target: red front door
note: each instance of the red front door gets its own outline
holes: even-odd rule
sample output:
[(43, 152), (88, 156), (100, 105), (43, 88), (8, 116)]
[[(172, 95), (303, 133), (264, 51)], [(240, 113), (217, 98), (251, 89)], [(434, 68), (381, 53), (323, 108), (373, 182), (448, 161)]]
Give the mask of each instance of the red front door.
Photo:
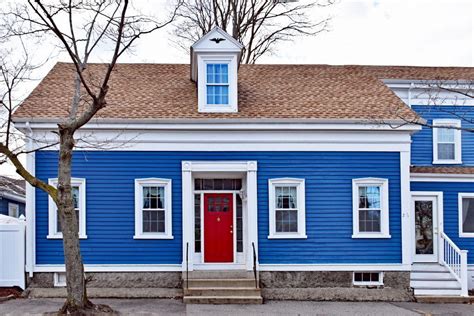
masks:
[(209, 193), (204, 195), (204, 262), (209, 263), (225, 263), (234, 261), (233, 236), (233, 194), (229, 193)]

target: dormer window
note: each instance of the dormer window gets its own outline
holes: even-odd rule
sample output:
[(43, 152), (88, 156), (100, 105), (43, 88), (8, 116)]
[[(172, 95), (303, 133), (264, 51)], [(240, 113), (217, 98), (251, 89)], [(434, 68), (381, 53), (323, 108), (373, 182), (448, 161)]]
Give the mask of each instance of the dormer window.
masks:
[(198, 111), (208, 113), (225, 113), (238, 112), (238, 66), (243, 46), (231, 36), (217, 26), (191, 46), (191, 79), (197, 84), (198, 104)]
[(229, 105), (229, 70), (228, 64), (220, 63), (208, 63), (206, 69), (206, 80), (207, 102), (208, 105)]

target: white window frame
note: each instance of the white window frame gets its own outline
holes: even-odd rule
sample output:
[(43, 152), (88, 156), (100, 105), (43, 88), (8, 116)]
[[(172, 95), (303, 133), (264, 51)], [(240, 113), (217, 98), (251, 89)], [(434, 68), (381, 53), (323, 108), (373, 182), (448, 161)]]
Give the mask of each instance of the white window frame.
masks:
[[(354, 286), (383, 286), (383, 276), (384, 276), (383, 272), (371, 271), (354, 271), (352, 275), (353, 275), (353, 279), (352, 282)], [(379, 281), (356, 281), (355, 278), (355, 274), (358, 273), (375, 273), (379, 274)]]
[(461, 129), (453, 129), (454, 133), (454, 159), (438, 159), (438, 131), (440, 126), (461, 128), (461, 121), (452, 119), (435, 119), (432, 124), (433, 126), (433, 164), (462, 164), (462, 154)]
[[(198, 66), (199, 68), (198, 73), (203, 74), (198, 76), (198, 108), (199, 112), (217, 113), (228, 112), (237, 112), (237, 56), (233, 55), (208, 55), (204, 56), (200, 56)], [(228, 69), (229, 103), (220, 105), (216, 104), (207, 104), (207, 64), (228, 64)]]
[[(278, 178), (276, 179), (269, 179), (269, 234), (268, 239), (307, 239), (306, 228), (305, 195), (305, 179), (293, 178)], [(297, 203), (298, 213), (297, 217), (298, 221), (298, 231), (294, 233), (286, 232), (276, 232), (276, 227), (275, 223), (276, 217), (276, 213), (275, 196), (276, 192), (275, 188), (278, 186), (292, 186), (296, 187), (297, 193)]]
[[(19, 204), (15, 203), (8, 202), (8, 216), (18, 218), (20, 215), (20, 208)], [(16, 216), (12, 215), (13, 209), (14, 208), (15, 208), (16, 214)]]
[[(79, 230), (79, 239), (87, 239), (86, 228), (86, 179), (82, 178), (71, 178), (71, 186), (77, 186), (79, 189)], [(48, 232), (47, 239), (62, 239), (63, 237), (62, 233), (58, 232), (57, 221), (57, 207), (51, 197), (48, 197)], [(49, 179), (48, 183), (53, 186), (57, 188), (58, 181), (57, 177), (52, 179)]]
[[(376, 178), (360, 178), (358, 179), (353, 179), (352, 182), (353, 206), (353, 233), (352, 238), (391, 238), (389, 231), (389, 184), (388, 179)], [(380, 225), (381, 231), (379, 232), (359, 232), (359, 188), (364, 186), (379, 186), (381, 189), (381, 221)]]
[(458, 193), (458, 221), (459, 237), (470, 238), (474, 238), (474, 232), (465, 232), (463, 231), (462, 210), (462, 202), (463, 198), (473, 198), (474, 200), (474, 193)]
[(55, 287), (66, 287), (67, 284), (66, 279), (66, 273), (64, 272), (57, 272), (53, 274), (54, 286)]
[[(173, 239), (172, 230), (172, 179), (154, 178), (145, 178), (143, 179), (135, 179), (135, 230), (134, 239)], [(165, 233), (155, 233), (143, 232), (143, 186), (153, 186), (164, 187), (165, 197)]]

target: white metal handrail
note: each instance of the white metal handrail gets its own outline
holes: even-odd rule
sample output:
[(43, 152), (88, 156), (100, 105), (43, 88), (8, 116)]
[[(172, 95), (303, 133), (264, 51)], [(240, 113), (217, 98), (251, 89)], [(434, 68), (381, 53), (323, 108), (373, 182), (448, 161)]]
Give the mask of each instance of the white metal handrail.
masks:
[(443, 232), (441, 232), (441, 242), (440, 244), (441, 262), (460, 283), (461, 285), (461, 296), (468, 296), (468, 285), (467, 262), (467, 250), (462, 250)]

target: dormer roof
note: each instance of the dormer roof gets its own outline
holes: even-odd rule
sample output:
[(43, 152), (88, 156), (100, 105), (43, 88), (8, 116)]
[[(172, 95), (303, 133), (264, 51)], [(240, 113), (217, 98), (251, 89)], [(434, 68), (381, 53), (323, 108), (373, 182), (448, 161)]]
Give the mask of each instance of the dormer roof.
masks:
[(244, 46), (222, 29), (221, 27), (215, 26), (212, 30), (207, 33), (197, 41), (191, 46), (191, 79), (196, 82), (197, 78), (197, 54), (226, 54), (237, 55), (237, 59), (240, 59), (241, 52)]

